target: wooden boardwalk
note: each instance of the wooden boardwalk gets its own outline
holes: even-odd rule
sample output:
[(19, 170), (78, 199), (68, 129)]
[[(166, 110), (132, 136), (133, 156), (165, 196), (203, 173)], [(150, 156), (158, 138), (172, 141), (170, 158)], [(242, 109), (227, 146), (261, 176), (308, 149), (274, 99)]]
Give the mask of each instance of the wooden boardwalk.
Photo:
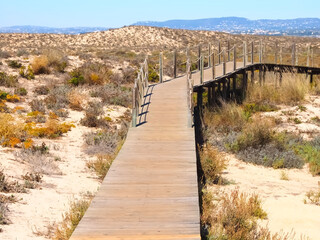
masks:
[(132, 240), (139, 239), (179, 239), (200, 240), (200, 222), (197, 175), (194, 129), (188, 126), (187, 85), (186, 77), (182, 77), (150, 87), (144, 110), (146, 114), (142, 115), (142, 124), (135, 128), (130, 128), (126, 141), (110, 169), (91, 205), (70, 239), (128, 239)]
[[(242, 74), (242, 90), (246, 90), (247, 78), (247, 72), (275, 70), (275, 66), (284, 71), (295, 67), (296, 72), (310, 74), (312, 79), (312, 74), (320, 74), (320, 69), (305, 67), (280, 65), (274, 64), (248, 64), (244, 66), (243, 62), (247, 62), (244, 57), (242, 62), (238, 62), (235, 57), (234, 60), (215, 66), (215, 76), (213, 78), (212, 67), (203, 71), (203, 81), (199, 82), (201, 71), (193, 72), (194, 86), (186, 76), (177, 78), (157, 85), (149, 86), (146, 94), (144, 88), (147, 84), (147, 60), (142, 67), (134, 87), (133, 108), (133, 117), (140, 113), (137, 123), (137, 127), (130, 128), (126, 141), (111, 167), (91, 205), (70, 239), (77, 240), (103, 239), (150, 240), (165, 240), (176, 239), (200, 240), (200, 217), (197, 176), (197, 165), (194, 130), (190, 125), (190, 110), (187, 99), (191, 96), (192, 91), (197, 91), (197, 108), (201, 107), (204, 88), (208, 91), (208, 103), (212, 102), (212, 97), (220, 94), (219, 97), (228, 98), (233, 97), (237, 90), (236, 83), (237, 74)], [(141, 99), (145, 95), (143, 108), (140, 112)], [(260, 43), (260, 59), (262, 55), (262, 48)], [(160, 60), (160, 68), (162, 68), (162, 60)], [(137, 122), (133, 121), (133, 127)]]

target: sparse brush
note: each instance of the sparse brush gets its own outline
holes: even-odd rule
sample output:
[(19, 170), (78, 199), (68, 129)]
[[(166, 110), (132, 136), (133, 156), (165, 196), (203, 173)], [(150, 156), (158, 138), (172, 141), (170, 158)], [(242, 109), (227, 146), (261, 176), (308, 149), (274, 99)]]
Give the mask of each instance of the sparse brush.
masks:
[(206, 130), (208, 135), (216, 131), (224, 133), (227, 133), (233, 131), (240, 131), (247, 120), (243, 110), (240, 106), (235, 103), (230, 103), (222, 102), (222, 106), (218, 108), (214, 109), (206, 109), (205, 108), (203, 120), (207, 128)]
[(306, 198), (305, 203), (309, 203), (314, 204), (320, 206), (320, 189), (316, 190), (318, 191), (314, 191), (312, 190), (306, 193), (306, 194), (307, 200)]
[[(27, 164), (31, 172), (39, 174), (52, 175), (61, 175), (61, 171), (58, 166), (56, 162), (54, 157), (47, 153), (43, 153), (40, 151), (35, 151), (33, 147), (28, 149), (24, 149), (21, 151), (16, 151), (15, 153), (15, 157), (16, 161), (22, 162)], [(37, 179), (36, 175), (33, 179)]]
[(69, 211), (64, 215), (64, 219), (63, 220), (57, 228), (55, 234), (56, 235), (52, 238), (55, 240), (68, 240), (84, 215), (88, 208), (91, 202), (91, 198), (89, 199), (83, 199), (76, 201), (74, 201), (71, 203)]
[(47, 58), (48, 62), (48, 66), (54, 69), (55, 71), (63, 73), (68, 64), (68, 59), (66, 55), (63, 52), (56, 49), (49, 49), (43, 52), (45, 53), (43, 53)]
[(39, 86), (34, 89), (34, 92), (39, 95), (48, 95), (48, 94), (50, 90), (47, 86), (41, 85), (43, 86)]
[(83, 84), (96, 85), (102, 85), (110, 82), (112, 74), (113, 74), (109, 67), (105, 65), (97, 63), (88, 63), (90, 62), (86, 63), (81, 67), (72, 71), (70, 74), (70, 78), (69, 83), (70, 83), (76, 86)]
[(280, 178), (282, 180), (288, 181), (289, 179), (287, 172), (283, 171), (281, 171)]
[(70, 108), (74, 110), (81, 111), (84, 109), (88, 101), (88, 99), (87, 95), (83, 93), (76, 89), (74, 89), (69, 92), (68, 97)]
[(11, 141), (15, 141), (18, 140), (18, 142), (25, 137), (26, 134), (23, 123), (15, 120), (14, 117), (7, 113), (0, 113), (0, 143), (3, 145), (8, 146), (12, 146), (13, 143), (10, 144)]
[(19, 68), (23, 65), (22, 64), (17, 62), (18, 61), (12, 60), (8, 60), (10, 61), (7, 61), (8, 66), (15, 69), (18, 68)]
[(14, 91), (14, 93), (20, 96), (26, 96), (28, 92), (27, 91), (25, 88), (16, 88)]
[(35, 99), (33, 99), (29, 104), (31, 108), (31, 109), (33, 112), (37, 111), (43, 113), (47, 112), (46, 111), (46, 106), (43, 100)]
[(43, 56), (35, 57), (31, 63), (31, 66), (34, 74), (46, 74), (50, 73), (49, 67), (49, 63), (48, 58), (47, 56), (41, 55)]
[(89, 102), (85, 112), (85, 117), (79, 122), (83, 125), (89, 127), (107, 127), (109, 126), (108, 121), (100, 116), (103, 112), (103, 104), (100, 102)]
[(307, 142), (303, 144), (298, 145), (295, 147), (295, 151), (308, 163), (309, 163), (309, 169), (312, 174), (312, 175), (317, 176), (315, 175), (320, 175), (320, 137), (316, 137), (316, 138), (309, 142)]
[(201, 150), (200, 155), (201, 167), (203, 171), (206, 183), (210, 184), (212, 183), (216, 184), (220, 182), (221, 180), (221, 176), (222, 172), (226, 167), (226, 160), (224, 155), (215, 148), (209, 145), (207, 145)]
[(258, 84), (248, 86), (247, 95), (246, 101), (250, 103), (263, 104), (270, 104), (274, 105), (281, 104), (285, 104), (289, 105), (292, 104), (296, 104), (304, 100), (305, 96), (309, 90), (308, 81), (302, 77), (298, 75), (291, 73), (293, 74), (286, 74), (283, 79), (281, 85), (277, 85), (273, 84), (278, 80), (274, 79), (277, 78), (272, 74), (268, 75), (266, 82), (263, 86), (257, 85)]
[(131, 101), (132, 93), (130, 88), (123, 87), (112, 84), (108, 84), (101, 87), (99, 87), (95, 88), (91, 93), (92, 98), (93, 97), (97, 97), (101, 98), (102, 102), (105, 104), (119, 105), (122, 106), (127, 107), (131, 106)]
[(0, 72), (0, 86), (10, 87), (14, 87), (18, 86), (18, 80), (17, 76), (9, 75), (4, 72)]
[[(245, 239), (255, 240), (262, 239), (286, 239), (284, 238), (273, 238), (268, 229), (260, 229), (258, 226), (258, 219), (266, 219), (267, 215), (261, 206), (261, 201), (257, 194), (251, 194), (241, 193), (236, 189), (229, 194), (221, 193), (214, 195), (206, 190), (203, 194), (202, 201), (202, 224), (208, 229), (208, 239), (232, 239), (230, 240)], [(278, 234), (274, 235), (278, 237)], [(263, 236), (264, 238), (259, 238)]]
[(48, 109), (57, 110), (67, 108), (69, 104), (69, 100), (68, 97), (69, 93), (71, 90), (70, 86), (66, 85), (61, 85), (63, 86), (57, 86), (52, 89), (51, 90), (45, 100), (44, 100)]
[(113, 158), (111, 155), (98, 155), (96, 159), (96, 160), (88, 162), (87, 165), (88, 168), (94, 170), (100, 180), (103, 180), (112, 164)]
[(71, 130), (72, 127), (75, 127), (75, 125), (71, 123), (59, 123), (59, 121), (55, 119), (49, 119), (45, 124), (43, 127), (35, 127), (34, 124), (30, 123), (26, 124), (25, 128), (28, 134), (32, 136), (43, 138), (56, 138), (60, 136), (64, 133), (66, 133)]

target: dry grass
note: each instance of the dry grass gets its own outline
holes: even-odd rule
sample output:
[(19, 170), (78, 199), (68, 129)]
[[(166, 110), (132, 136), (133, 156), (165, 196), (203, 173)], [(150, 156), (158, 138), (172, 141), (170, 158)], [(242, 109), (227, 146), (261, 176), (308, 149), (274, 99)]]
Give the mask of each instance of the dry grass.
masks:
[(216, 131), (224, 133), (227, 133), (233, 131), (240, 131), (247, 120), (243, 110), (241, 106), (240, 106), (235, 103), (226, 103), (222, 101), (222, 105), (220, 108), (212, 109), (207, 109), (204, 111), (204, 115), (203, 119), (207, 129), (206, 128), (207, 134), (211, 134)]
[(267, 75), (265, 84), (261, 86), (258, 84), (248, 86), (246, 102), (252, 103), (263, 104), (274, 104), (272, 105), (283, 104), (290, 105), (297, 104), (304, 100), (305, 96), (309, 92), (310, 88), (308, 81), (306, 80), (304, 76), (295, 74), (294, 73), (284, 74), (283, 77), (282, 83), (277, 83), (277, 77), (271, 73)]
[(320, 206), (320, 189), (316, 190), (318, 191), (314, 191), (312, 190), (306, 193), (306, 195), (307, 199), (305, 199), (305, 203), (309, 203), (314, 204)]
[(83, 93), (76, 89), (74, 89), (70, 91), (68, 95), (69, 105), (71, 109), (75, 110), (80, 111), (84, 109), (88, 101), (88, 99), (87, 95)]
[(47, 56), (41, 55), (43, 56), (35, 57), (31, 63), (31, 66), (34, 74), (46, 74), (50, 73), (49, 66), (49, 61)]
[(202, 214), (201, 218), (202, 224), (207, 231), (207, 239), (236, 240), (242, 239), (251, 240), (257, 240), (261, 239), (268, 240), (272, 240), (289, 239), (288, 235), (282, 236), (279, 234), (271, 234), (269, 230), (265, 228), (260, 228), (258, 225), (258, 219), (264, 219), (268, 216), (261, 206), (261, 201), (256, 193), (251, 195), (245, 193), (241, 193), (236, 189), (229, 194), (223, 193), (217, 193), (213, 194), (206, 190), (203, 191), (202, 204)]
[(224, 155), (215, 148), (209, 145), (207, 145), (201, 150), (200, 155), (201, 167), (203, 171), (206, 183), (210, 184), (213, 183), (215, 184), (220, 183), (222, 171), (226, 168), (226, 160)]
[(69, 211), (64, 215), (64, 219), (57, 228), (55, 234), (55, 236), (51, 239), (56, 240), (68, 240), (84, 215), (90, 204), (92, 199), (92, 196), (80, 200), (74, 201), (71, 203)]
[(110, 167), (114, 158), (113, 156), (107, 154), (105, 155), (97, 155), (97, 156), (96, 160), (88, 162), (87, 165), (88, 168), (94, 170), (100, 180), (103, 180), (109, 170)]

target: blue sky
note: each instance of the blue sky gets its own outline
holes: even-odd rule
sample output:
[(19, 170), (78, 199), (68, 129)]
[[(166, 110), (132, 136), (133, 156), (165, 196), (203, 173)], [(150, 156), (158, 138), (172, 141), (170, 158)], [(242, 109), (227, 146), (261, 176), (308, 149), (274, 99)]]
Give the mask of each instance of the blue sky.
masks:
[(32, 25), (54, 27), (96, 26), (105, 27), (119, 27), (141, 21), (149, 20), (152, 21), (161, 21), (173, 19), (199, 19), (203, 18), (237, 16), (252, 19), (287, 19), (305, 17), (316, 17), (320, 18), (320, 0), (314, 0), (218, 0), (155, 0), (151, 1), (143, 0), (62, 0), (0, 0), (0, 27), (18, 25)]

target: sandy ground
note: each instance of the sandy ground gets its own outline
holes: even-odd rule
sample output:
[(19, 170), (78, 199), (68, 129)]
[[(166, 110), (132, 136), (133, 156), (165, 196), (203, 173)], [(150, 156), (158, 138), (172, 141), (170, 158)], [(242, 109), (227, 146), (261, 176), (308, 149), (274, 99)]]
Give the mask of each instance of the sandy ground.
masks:
[[(268, 219), (261, 222), (261, 224), (268, 227), (272, 233), (281, 232), (289, 233), (293, 230), (296, 234), (297, 240), (302, 235), (307, 236), (313, 240), (318, 240), (320, 235), (320, 207), (318, 206), (304, 203), (305, 193), (311, 190), (315, 190), (319, 187), (320, 177), (312, 177), (306, 166), (301, 170), (295, 169), (289, 170), (276, 170), (272, 169), (245, 163), (228, 154), (228, 166), (222, 177), (235, 182), (235, 184), (221, 187), (221, 190), (228, 192), (238, 187), (241, 192), (254, 193), (259, 195), (262, 202), (262, 206), (268, 215)], [(285, 171), (287, 173), (289, 180), (281, 180), (281, 171)]]
[[(221, 191), (229, 192), (238, 187), (241, 192), (254, 193), (259, 195), (262, 202), (262, 206), (268, 215), (268, 219), (261, 222), (261, 226), (268, 226), (271, 232), (295, 233), (295, 239), (302, 238), (316, 240), (320, 239), (320, 206), (304, 203), (308, 191), (312, 190), (317, 191), (320, 187), (320, 176), (314, 177), (310, 174), (307, 164), (303, 169), (278, 169), (268, 168), (251, 164), (238, 160), (235, 155), (226, 153), (228, 164), (227, 170), (223, 173), (223, 177), (234, 183), (226, 186), (212, 186), (213, 189), (219, 188)], [(320, 135), (320, 128), (319, 123), (313, 120), (316, 117), (320, 117), (320, 96), (310, 96), (301, 106), (305, 107), (302, 111), (296, 106), (292, 107), (282, 106), (280, 110), (275, 112), (265, 113), (262, 115), (281, 118), (281, 124), (277, 127), (279, 131), (285, 130), (296, 133), (308, 140)], [(282, 171), (288, 176), (288, 180), (281, 180)], [(301, 123), (294, 123), (293, 118), (299, 119)]]

